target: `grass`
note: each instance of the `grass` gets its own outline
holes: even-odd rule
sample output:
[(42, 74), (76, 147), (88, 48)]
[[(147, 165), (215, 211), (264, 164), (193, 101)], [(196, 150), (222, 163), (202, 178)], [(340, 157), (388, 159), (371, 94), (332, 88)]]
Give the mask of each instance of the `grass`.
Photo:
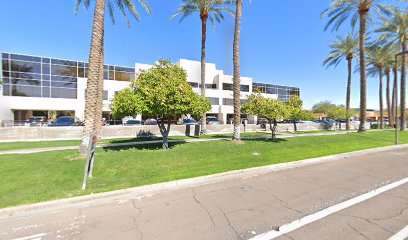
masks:
[[(51, 147), (72, 146), (76, 146), (80, 144), (80, 140), (57, 140), (53, 141), (48, 141), (26, 142), (8, 142), (0, 143), (0, 151), (4, 151), (24, 149), (42, 148)], [(108, 139), (104, 139), (99, 141), (99, 143), (117, 143), (134, 142), (138, 142), (156, 140), (160, 140), (163, 138), (159, 137), (154, 139), (136, 138), (130, 138)], [(233, 134), (212, 134), (210, 135), (206, 135), (198, 137), (176, 136), (168, 138), (171, 140), (200, 139), (221, 138), (230, 138)], [(253, 132), (255, 133), (242, 133), (241, 136), (244, 137), (257, 137), (268, 136), (271, 134), (263, 133), (259, 133)]]
[[(121, 148), (102, 148), (97, 150), (94, 177), (90, 180), (86, 191), (80, 191), (83, 175), (84, 159), (79, 159), (75, 150), (69, 150), (23, 155), (0, 155), (0, 208), (88, 194), (132, 187), (206, 175), (228, 171), (292, 161), (384, 146), (393, 145), (394, 135), (389, 131), (382, 132), (371, 132), (363, 134), (352, 133), (343, 135), (300, 137), (273, 142), (266, 140), (246, 140), (244, 145), (237, 145), (230, 141), (173, 144), (171, 148), (166, 151), (160, 150), (160, 144), (154, 146), (150, 145)], [(408, 132), (402, 132), (400, 136), (401, 143), (408, 143)]]

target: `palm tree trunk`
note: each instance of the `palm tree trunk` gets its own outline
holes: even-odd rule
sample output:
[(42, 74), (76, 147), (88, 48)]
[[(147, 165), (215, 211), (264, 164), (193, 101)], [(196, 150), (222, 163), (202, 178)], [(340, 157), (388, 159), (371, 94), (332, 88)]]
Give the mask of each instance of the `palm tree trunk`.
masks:
[(384, 118), (383, 101), (383, 74), (382, 67), (379, 67), (379, 95), (380, 113), (380, 129), (384, 129)]
[(397, 107), (396, 107), (398, 103), (397, 104), (396, 97), (397, 93), (398, 95), (398, 71), (396, 67), (393, 68), (394, 79), (392, 97), (392, 109), (393, 121), (394, 125), (393, 126), (394, 128), (398, 128), (398, 120), (397, 115), (398, 117), (398, 111), (396, 111)]
[[(400, 95), (401, 97), (401, 102), (400, 106), (401, 110), (401, 117), (400, 115), (401, 121), (400, 119), (401, 125), (400, 127), (402, 132), (406, 130), (406, 68), (405, 64), (406, 60), (406, 56), (404, 54), (402, 57), (401, 77), (401, 87), (400, 85), (401, 91)], [(403, 52), (407, 51), (407, 44), (405, 40), (402, 40), (402, 50)]]
[(233, 65), (234, 69), (233, 84), (233, 94), (234, 116), (234, 129), (233, 140), (240, 140), (240, 127), (241, 123), (240, 118), (240, 110), (241, 106), (240, 95), (240, 34), (241, 28), (242, 6), (242, 0), (236, 0), (235, 29), (233, 47)]
[[(205, 16), (201, 18), (202, 24), (202, 38), (201, 57), (201, 96), (204, 97), (206, 96), (205, 92), (206, 88), (206, 43), (207, 20), (207, 16), (206, 18)], [(207, 132), (206, 127), (206, 114), (205, 112), (202, 116), (201, 121), (201, 134), (205, 136)]]
[(348, 63), (348, 78), (347, 82), (346, 105), (347, 119), (346, 126), (346, 130), (350, 130), (350, 107), (351, 91), (351, 87), (352, 81), (351, 83), (352, 65), (352, 58), (349, 58), (347, 59)]
[(95, 133), (99, 140), (101, 138), (102, 130), (102, 119), (103, 107), (104, 79), (104, 35), (102, 38), (102, 54), (100, 66), (100, 73), (98, 85), (98, 89), (97, 104), (95, 116), (94, 122), (95, 120)]
[(84, 122), (83, 135), (82, 142), (79, 149), (79, 153), (82, 155), (86, 154), (88, 149), (89, 135), (94, 131), (95, 127), (95, 110), (97, 106), (96, 98), (98, 94), (98, 84), (100, 80), (100, 66), (103, 53), (103, 48), (102, 41), (103, 43), (104, 22), (106, 2), (105, 0), (97, 0), (96, 3), (93, 22), (92, 35), (89, 59), (89, 70), (87, 84), (87, 91), (85, 103)]
[(360, 11), (360, 23), (359, 36), (360, 65), (360, 124), (358, 132), (365, 132), (366, 114), (366, 99), (367, 89), (366, 68), (366, 58), (365, 60), (366, 54), (365, 55), (366, 49), (365, 50), (366, 31), (367, 11)]
[(391, 102), (392, 100), (391, 101), (390, 83), (390, 70), (388, 66), (385, 71), (386, 75), (387, 82), (386, 91), (387, 110), (388, 120), (390, 126), (394, 125), (393, 124), (393, 118)]

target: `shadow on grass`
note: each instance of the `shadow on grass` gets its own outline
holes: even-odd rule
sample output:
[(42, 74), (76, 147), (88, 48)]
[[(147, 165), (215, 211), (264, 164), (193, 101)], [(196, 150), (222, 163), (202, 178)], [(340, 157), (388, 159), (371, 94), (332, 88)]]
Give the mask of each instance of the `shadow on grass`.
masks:
[(279, 138), (274, 141), (270, 138), (261, 138), (257, 139), (242, 139), (246, 142), (258, 142), (275, 143), (280, 143), (287, 142), (288, 140), (280, 138)]
[[(162, 143), (152, 143), (150, 144), (133, 145), (123, 146), (116, 146), (102, 147), (101, 149), (104, 151), (113, 151), (132, 150), (134, 149), (139, 150), (162, 150)], [(178, 145), (184, 144), (187, 142), (180, 140), (180, 142), (172, 142), (168, 144), (170, 149)]]

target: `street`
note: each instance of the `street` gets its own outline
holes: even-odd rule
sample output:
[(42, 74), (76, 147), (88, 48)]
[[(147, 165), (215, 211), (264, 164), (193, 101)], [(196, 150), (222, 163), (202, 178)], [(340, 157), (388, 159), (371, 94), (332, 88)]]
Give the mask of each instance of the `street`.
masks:
[[(28, 211), (7, 215), (0, 215), (0, 239), (145, 239), (273, 239), (266, 234), (277, 234), (276, 239), (389, 239), (408, 225), (408, 152), (407, 147), (378, 153), (374, 153), (306, 166), (262, 174), (158, 193), (136, 198), (127, 198), (86, 206), (78, 206), (44, 209), (39, 214), (33, 214)], [(317, 218), (311, 222), (288, 230), (281, 227), (311, 215)], [(332, 210), (354, 197), (358, 201), (342, 209)], [(331, 211), (327, 216), (317, 217), (315, 213), (327, 209)], [(386, 189), (378, 194), (380, 188)], [(366, 200), (360, 197), (365, 194)], [(372, 192), (372, 196), (366, 194)]]

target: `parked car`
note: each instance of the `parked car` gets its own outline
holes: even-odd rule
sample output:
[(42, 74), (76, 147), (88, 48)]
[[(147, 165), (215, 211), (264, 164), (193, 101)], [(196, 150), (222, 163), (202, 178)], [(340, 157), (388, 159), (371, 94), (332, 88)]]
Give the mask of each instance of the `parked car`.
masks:
[(139, 120), (131, 119), (133, 120), (128, 120), (125, 125), (128, 126), (133, 126), (140, 125), (143, 123)]
[(207, 116), (207, 121), (205, 122), (209, 125), (219, 125), (221, 124), (219, 120), (215, 117), (213, 117), (209, 116), (208, 118)]
[(147, 119), (144, 121), (144, 125), (157, 125), (158, 124), (156, 119)]
[(183, 125), (194, 125), (198, 124), (197, 121), (192, 118), (185, 118), (187, 119), (183, 119)]
[(122, 119), (122, 124), (126, 124), (127, 122), (127, 121), (135, 119), (131, 116), (127, 116), (123, 118)]
[(83, 126), (82, 122), (76, 117), (68, 116), (61, 116), (63, 117), (58, 117), (54, 122), (48, 125), (50, 127), (55, 127), (72, 126)]
[(28, 123), (30, 127), (37, 126), (45, 126), (47, 122), (47, 120), (45, 116), (33, 116), (29, 118)]

